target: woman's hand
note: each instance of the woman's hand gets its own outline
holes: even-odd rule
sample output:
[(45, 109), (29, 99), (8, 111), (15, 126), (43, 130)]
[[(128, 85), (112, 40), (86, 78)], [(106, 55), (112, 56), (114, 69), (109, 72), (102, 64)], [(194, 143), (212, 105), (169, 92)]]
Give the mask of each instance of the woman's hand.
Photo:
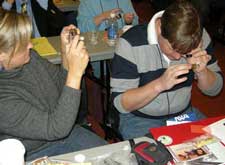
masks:
[(70, 43), (69, 45), (70, 40), (68, 39), (70, 39), (69, 34), (70, 36), (70, 30), (75, 29), (76, 29), (78, 34), (80, 34), (80, 30), (73, 25), (68, 25), (70, 26), (65, 26), (61, 32), (60, 36), (61, 44), (61, 50), (62, 62), (65, 69), (68, 69), (67, 59), (66, 61), (65, 57), (69, 50), (69, 47)]
[(76, 35), (69, 44), (69, 48), (67, 54), (65, 56), (66, 61), (68, 65), (68, 72), (73, 73), (71, 74), (78, 77), (82, 77), (82, 76), (85, 70), (88, 63), (89, 59), (88, 53), (84, 44), (84, 41), (80, 41), (80, 35)]
[(80, 30), (73, 25), (68, 25), (70, 26), (65, 26), (61, 32), (60, 36), (61, 42), (61, 52), (62, 54), (66, 54), (68, 50), (69, 40), (69, 38), (70, 30), (75, 29), (76, 29), (78, 35), (79, 33), (80, 35)]
[[(61, 50), (63, 62), (64, 67), (68, 70), (67, 80), (66, 81), (66, 85), (72, 87), (70, 88), (80, 89), (80, 85), (82, 76), (85, 70), (88, 63), (89, 59), (88, 53), (84, 44), (84, 41), (80, 41), (80, 31), (74, 25), (71, 25), (64, 27), (61, 33)], [(71, 37), (70, 31), (75, 29), (77, 30), (77, 34), (75, 36)]]

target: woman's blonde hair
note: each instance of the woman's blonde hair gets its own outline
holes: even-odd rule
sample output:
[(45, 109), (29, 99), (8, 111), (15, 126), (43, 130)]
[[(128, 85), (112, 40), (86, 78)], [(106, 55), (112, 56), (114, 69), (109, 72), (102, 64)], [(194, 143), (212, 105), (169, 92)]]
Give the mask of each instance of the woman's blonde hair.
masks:
[(32, 25), (30, 20), (28, 16), (24, 14), (20, 14), (15, 12), (16, 11), (6, 11), (2, 9), (0, 9), (0, 53), (3, 52), (9, 54), (10, 54), (10, 58), (16, 53), (25, 50), (27, 46), (30, 41), (32, 32)]

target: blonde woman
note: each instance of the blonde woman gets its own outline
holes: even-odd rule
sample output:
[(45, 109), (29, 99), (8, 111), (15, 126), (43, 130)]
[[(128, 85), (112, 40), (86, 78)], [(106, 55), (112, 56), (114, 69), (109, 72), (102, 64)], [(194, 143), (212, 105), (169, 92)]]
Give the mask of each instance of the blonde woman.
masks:
[(81, 79), (88, 62), (89, 57), (84, 45), (84, 41), (79, 41), (79, 34), (70, 42), (68, 40), (69, 29), (77, 28), (72, 25), (65, 27), (61, 33), (61, 41), (63, 65), (57, 66), (50, 63), (46, 60), (41, 58), (36, 52), (32, 50), (32, 45), (30, 41), (32, 30), (31, 24), (27, 16), (13, 12), (0, 10), (0, 15), (0, 95), (0, 140), (11, 138), (16, 138), (22, 141), (26, 150), (26, 160), (31, 160), (46, 155), (50, 156), (106, 144), (106, 142), (97, 136), (81, 127), (74, 124), (76, 119), (79, 105), (81, 92), (80, 87)]

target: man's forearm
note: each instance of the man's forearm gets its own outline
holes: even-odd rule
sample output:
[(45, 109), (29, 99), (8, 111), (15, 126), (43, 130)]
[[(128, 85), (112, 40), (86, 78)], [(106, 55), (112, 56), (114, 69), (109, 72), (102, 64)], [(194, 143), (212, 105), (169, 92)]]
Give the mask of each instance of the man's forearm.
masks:
[(143, 107), (153, 100), (155, 97), (159, 95), (162, 91), (159, 81), (159, 79), (157, 79), (141, 87), (133, 89), (131, 89), (127, 91), (122, 95), (122, 99), (121, 101), (123, 108), (130, 112), (131, 111), (133, 111)]
[(215, 82), (216, 81), (216, 77), (215, 73), (210, 70), (207, 67), (205, 70), (200, 73), (195, 74), (197, 75), (198, 87), (202, 90), (207, 90), (211, 88)]

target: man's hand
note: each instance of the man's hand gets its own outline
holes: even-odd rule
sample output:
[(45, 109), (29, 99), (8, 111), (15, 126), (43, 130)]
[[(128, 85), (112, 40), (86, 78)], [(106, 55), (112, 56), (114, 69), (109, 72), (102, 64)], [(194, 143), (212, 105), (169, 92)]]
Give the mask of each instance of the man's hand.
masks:
[(169, 66), (162, 76), (159, 78), (160, 82), (159, 87), (160, 87), (159, 92), (160, 92), (171, 89), (173, 87), (177, 84), (181, 83), (187, 80), (187, 78), (185, 75), (184, 77), (181, 75), (184, 75), (188, 73), (192, 66), (190, 65), (192, 64), (181, 64), (177, 65)]
[(101, 15), (103, 19), (104, 20), (109, 19), (111, 14), (112, 13), (116, 14), (115, 15), (121, 11), (122, 10), (118, 8), (114, 8), (116, 9), (113, 9), (103, 12)]
[(207, 66), (207, 64), (210, 60), (211, 58), (212, 57), (208, 55), (206, 51), (201, 49), (202, 48), (198, 48), (192, 51), (191, 52), (192, 56), (191, 58), (187, 58), (187, 62), (190, 64), (193, 64), (191, 65), (195, 67), (193, 68), (192, 68), (195, 73), (197, 73), (197, 74), (202, 72), (206, 70)]

